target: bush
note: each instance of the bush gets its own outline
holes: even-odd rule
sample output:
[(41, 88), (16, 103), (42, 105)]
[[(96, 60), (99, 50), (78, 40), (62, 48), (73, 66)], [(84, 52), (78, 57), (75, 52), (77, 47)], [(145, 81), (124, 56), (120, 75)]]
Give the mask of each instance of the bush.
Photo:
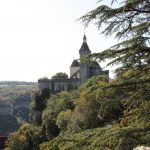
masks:
[(60, 72), (56, 73), (56, 74), (52, 76), (52, 79), (67, 79), (68, 77), (68, 75), (67, 74), (62, 72)]
[(33, 150), (33, 149), (37, 150), (39, 149), (39, 145), (41, 142), (40, 133), (40, 129), (38, 127), (28, 124), (24, 124), (24, 125), (20, 127), (20, 128), (17, 132), (10, 135), (7, 141), (7, 149), (10, 150)]
[(118, 127), (114, 127), (116, 128), (106, 129), (99, 128), (95, 129), (87, 130), (83, 132), (81, 132), (77, 134), (69, 134), (61, 135), (51, 141), (46, 143), (42, 143), (40, 146), (40, 150), (51, 149), (58, 149), (56, 150), (62, 149), (67, 150), (69, 149), (74, 150), (79, 149), (94, 150), (98, 149), (99, 150), (105, 150), (103, 149), (110, 150), (130, 150), (134, 148), (139, 145), (145, 145), (150, 146), (149, 140), (150, 138), (150, 132), (149, 128), (142, 128), (144, 129), (138, 128), (126, 127), (122, 128)]

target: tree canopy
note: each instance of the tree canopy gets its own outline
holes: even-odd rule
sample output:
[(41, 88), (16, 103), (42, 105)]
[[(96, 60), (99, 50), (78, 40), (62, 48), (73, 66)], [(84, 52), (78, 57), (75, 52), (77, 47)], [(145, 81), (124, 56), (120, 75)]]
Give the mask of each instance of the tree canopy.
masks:
[(100, 4), (97, 8), (91, 11), (85, 15), (80, 18), (84, 23), (87, 27), (90, 22), (95, 21), (96, 26), (101, 30), (102, 28), (102, 34), (107, 35), (105, 36), (110, 36), (114, 34), (116, 38), (121, 39), (121, 42), (115, 45), (110, 48), (103, 51), (102, 52), (89, 55), (88, 56), (87, 58), (95, 58), (101, 61), (108, 59), (112, 59), (108, 65), (113, 64), (122, 64), (122, 67), (118, 70), (128, 68), (135, 68), (146, 71), (149, 71), (150, 67), (150, 12), (150, 1), (148, 0), (125, 0), (121, 3), (120, 4), (118, 0), (117, 6), (113, 7), (117, 0), (116, 1), (112, 0), (112, 4), (111, 7), (104, 5)]
[(68, 77), (68, 75), (67, 74), (62, 72), (60, 72), (56, 73), (56, 74), (52, 76), (52, 79), (67, 79)]

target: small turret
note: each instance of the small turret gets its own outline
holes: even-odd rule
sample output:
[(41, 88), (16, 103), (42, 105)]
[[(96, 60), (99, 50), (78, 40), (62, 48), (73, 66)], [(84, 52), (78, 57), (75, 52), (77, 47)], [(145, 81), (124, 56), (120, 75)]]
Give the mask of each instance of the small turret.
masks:
[(85, 34), (84, 33), (83, 42), (79, 51), (80, 57), (80, 58), (88, 54), (91, 54), (91, 52), (87, 43), (87, 39)]

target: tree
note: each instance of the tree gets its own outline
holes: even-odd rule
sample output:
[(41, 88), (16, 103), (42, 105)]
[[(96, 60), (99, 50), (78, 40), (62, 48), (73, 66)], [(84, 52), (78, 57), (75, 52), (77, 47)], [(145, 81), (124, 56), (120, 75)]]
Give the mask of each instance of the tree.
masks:
[(114, 6), (114, 5), (117, 0), (111, 0), (112, 4), (110, 7), (106, 5), (101, 5), (80, 18), (84, 23), (86, 27), (92, 21), (96, 20), (96, 25), (101, 31), (101, 27), (106, 27), (102, 30), (102, 34), (110, 37), (113, 33), (117, 39), (118, 38), (121, 42), (99, 53), (91, 54), (81, 60), (83, 61), (87, 59), (98, 59), (99, 61), (103, 61), (108, 59), (111, 61), (106, 65), (111, 65), (120, 64), (121, 66), (116, 69), (117, 77), (115, 82), (109, 83), (111, 84), (102, 88), (118, 88), (118, 90), (122, 89), (125, 96), (125, 102), (126, 112), (123, 112), (128, 116), (132, 116), (131, 114), (137, 109), (143, 109), (142, 104), (144, 101), (145, 105), (149, 105), (149, 101), (150, 91), (149, 89), (150, 85), (150, 29), (150, 0), (123, 0), (123, 2)]
[[(112, 59), (108, 65), (113, 64), (122, 64), (122, 66), (116, 71), (118, 71), (129, 68), (139, 69), (142, 71), (147, 74), (149, 73), (150, 65), (150, 10), (150, 1), (148, 0), (124, 0), (121, 4), (117, 4), (117, 7), (113, 7), (113, 4), (117, 1), (113, 0), (112, 0), (112, 4), (111, 7), (110, 7), (106, 5), (101, 5), (80, 18), (84, 23), (86, 27), (91, 21), (95, 20), (96, 22), (96, 26), (100, 29), (105, 26), (104, 31), (103, 29), (102, 34), (105, 34), (106, 36), (110, 36), (114, 34), (116, 38), (120, 39), (123, 41), (111, 47), (112, 48), (107, 49), (100, 53), (97, 53), (89, 55), (86, 59), (93, 58), (95, 58), (101, 61), (108, 59)], [(139, 77), (143, 76), (142, 72), (139, 75)], [(150, 78), (146, 80), (150, 81)]]
[(50, 92), (49, 89), (43, 89), (42, 92), (33, 92), (32, 95), (32, 101), (30, 105), (30, 114), (29, 119), (30, 117), (30, 122), (33, 124), (41, 125), (42, 121), (41, 123), (42, 120), (41, 119), (43, 110), (45, 109), (47, 104), (47, 100), (50, 96)]
[(68, 127), (71, 121), (70, 121), (72, 113), (70, 109), (63, 111), (61, 111), (57, 116), (57, 118), (56, 123), (59, 128), (60, 130), (61, 128), (61, 132), (68, 130), (69, 127)]
[(60, 72), (56, 73), (56, 74), (52, 76), (52, 79), (67, 79), (68, 77), (68, 75), (67, 74), (62, 72)]
[(59, 136), (58, 135), (60, 131), (59, 127), (60, 128), (62, 129), (62, 123), (60, 123), (61, 121), (59, 116), (58, 123), (58, 124), (56, 123), (58, 114), (69, 109), (70, 110), (72, 110), (74, 107), (73, 101), (74, 97), (74, 95), (70, 93), (66, 92), (61, 92), (57, 94), (52, 96), (51, 97), (47, 102), (47, 106), (45, 110), (43, 111), (42, 118), (42, 129), (43, 135), (45, 135), (44, 139), (51, 139), (57, 136)]
[(39, 150), (39, 145), (41, 142), (40, 132), (40, 128), (37, 127), (33, 125), (29, 124), (25, 124), (23, 125), (22, 125), (18, 131), (11, 134), (9, 137), (6, 146), (7, 144), (7, 150), (26, 150), (26, 149), (30, 150), (35, 149), (35, 150)]

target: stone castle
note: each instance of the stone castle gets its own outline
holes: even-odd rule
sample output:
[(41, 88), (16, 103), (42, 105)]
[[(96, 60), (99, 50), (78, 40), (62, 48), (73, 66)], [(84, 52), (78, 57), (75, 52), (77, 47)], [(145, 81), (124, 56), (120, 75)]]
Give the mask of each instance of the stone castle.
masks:
[[(70, 78), (64, 79), (39, 79), (38, 82), (39, 90), (48, 89), (49, 89), (51, 93), (54, 93), (59, 92), (64, 90), (65, 91), (74, 90), (88, 79), (92, 77), (93, 76), (104, 75), (108, 75), (109, 77), (109, 70), (107, 70), (103, 71), (99, 64), (95, 61), (90, 61), (90, 60), (85, 62), (81, 62), (81, 63), (77, 60), (73, 60), (73, 61), (70, 67)], [(80, 59), (85, 56), (89, 54), (91, 54), (91, 52), (87, 43), (87, 39), (85, 35), (84, 34), (83, 41), (83, 42), (79, 51)]]

